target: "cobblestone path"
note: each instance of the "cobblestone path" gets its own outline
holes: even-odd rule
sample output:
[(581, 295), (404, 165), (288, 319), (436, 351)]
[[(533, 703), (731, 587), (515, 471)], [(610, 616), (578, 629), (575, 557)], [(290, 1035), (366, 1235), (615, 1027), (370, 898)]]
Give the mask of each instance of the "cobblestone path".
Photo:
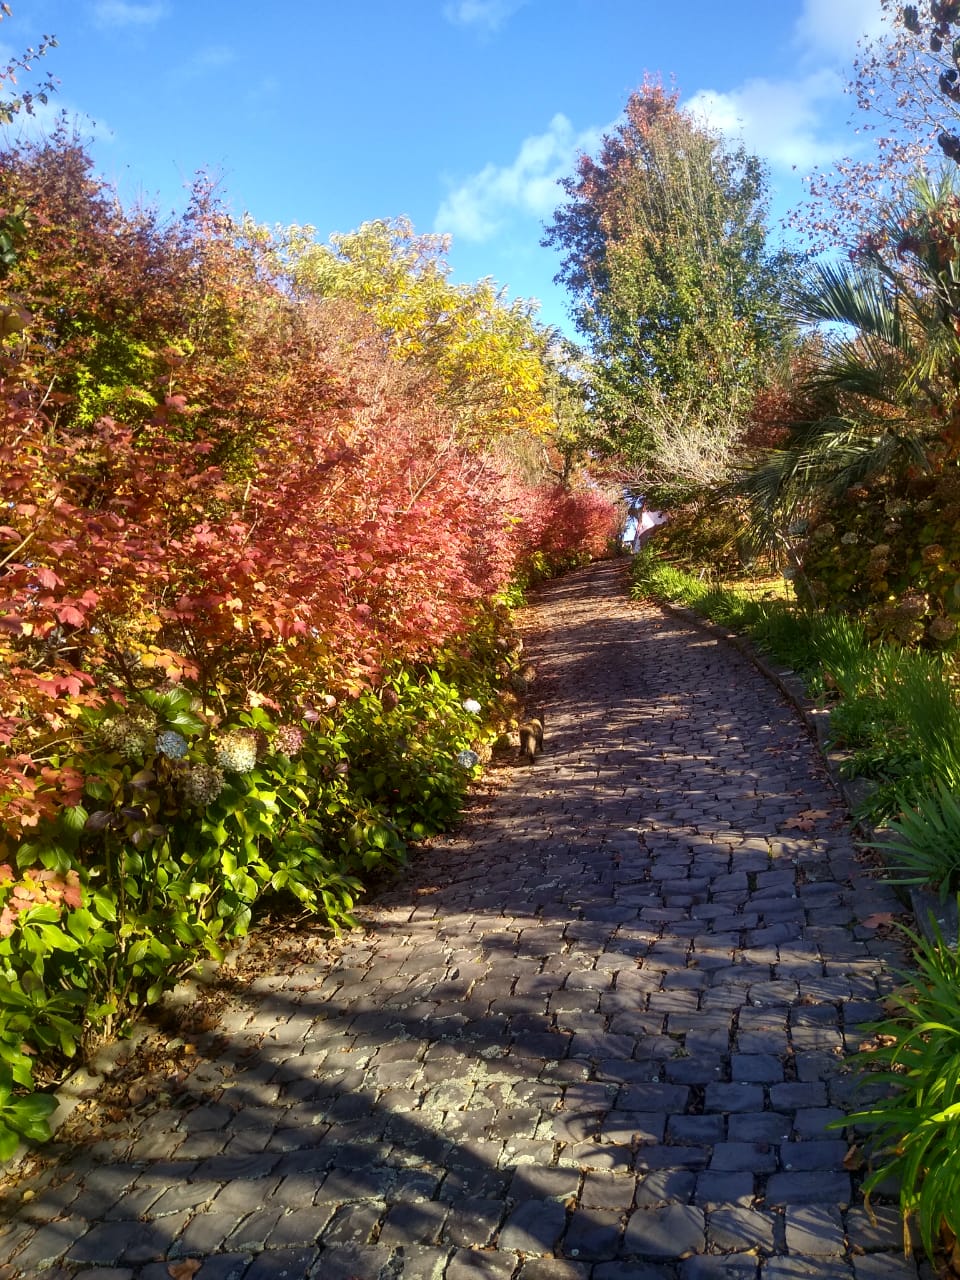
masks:
[(540, 593), (529, 650), (539, 666), (548, 748), (536, 765), (503, 767), (494, 800), (475, 804), (462, 831), (423, 854), (405, 880), (365, 913), (366, 933), (351, 937), (334, 963), (295, 966), (260, 978), (208, 1039), (179, 1104), (139, 1108), (117, 1132), (28, 1184), (0, 1241), (7, 1276), (81, 1276), (87, 1280), (263, 1280), (276, 1277), (358, 1280), (891, 1280), (918, 1274), (902, 1255), (898, 1213), (881, 1205), (872, 1223), (843, 1164), (848, 1143), (826, 1124), (842, 1114), (851, 1092), (840, 1058), (886, 988), (884, 942), (863, 921), (892, 902), (857, 861), (833, 790), (796, 715), (738, 652), (686, 622), (625, 601), (621, 565), (604, 563), (572, 574)]

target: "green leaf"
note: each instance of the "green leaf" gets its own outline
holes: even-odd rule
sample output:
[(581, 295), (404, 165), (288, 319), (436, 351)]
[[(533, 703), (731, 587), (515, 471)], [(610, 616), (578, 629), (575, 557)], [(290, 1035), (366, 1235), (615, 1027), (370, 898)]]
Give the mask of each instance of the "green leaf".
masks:
[(60, 821), (65, 831), (75, 834), (82, 832), (89, 815), (87, 810), (80, 804), (68, 807), (61, 811)]
[(167, 724), (174, 729), (185, 734), (198, 734), (207, 728), (207, 722), (201, 717), (188, 708), (184, 708), (171, 715), (167, 716)]
[(97, 912), (102, 919), (112, 922), (117, 921), (117, 910), (116, 903), (113, 897), (103, 892), (94, 893), (92, 900)]
[(36, 927), (48, 949), (70, 952), (77, 951), (80, 945), (78, 941), (60, 927), (49, 924), (40, 924)]
[(0, 1160), (8, 1160), (13, 1156), (20, 1142), (20, 1135), (6, 1124), (0, 1116)]

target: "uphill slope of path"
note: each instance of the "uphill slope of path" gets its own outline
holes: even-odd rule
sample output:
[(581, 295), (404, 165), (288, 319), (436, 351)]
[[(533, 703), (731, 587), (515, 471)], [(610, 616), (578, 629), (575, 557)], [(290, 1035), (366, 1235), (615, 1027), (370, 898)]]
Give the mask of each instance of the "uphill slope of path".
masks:
[(862, 922), (897, 905), (859, 861), (834, 790), (796, 713), (739, 652), (696, 626), (626, 599), (623, 563), (605, 562), (577, 571), (541, 589), (525, 619), (547, 741), (535, 764), (500, 764), (469, 807), (461, 829), (424, 850), (401, 880), (363, 912), (364, 925), (329, 957), (278, 964), (230, 1001), (175, 1090), (150, 1088), (137, 1106), (7, 1193), (0, 1275), (98, 1280), (297, 1280), (898, 1280), (918, 1273), (904, 1254), (895, 1205), (863, 1209), (843, 1132), (826, 1126), (851, 1106), (851, 1080), (843, 1059), (889, 987), (892, 944)]

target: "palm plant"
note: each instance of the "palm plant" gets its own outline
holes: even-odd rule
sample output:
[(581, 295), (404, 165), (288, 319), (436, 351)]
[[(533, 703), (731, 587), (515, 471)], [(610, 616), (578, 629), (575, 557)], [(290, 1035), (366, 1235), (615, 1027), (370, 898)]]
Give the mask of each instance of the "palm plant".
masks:
[(921, 175), (910, 184), (900, 204), (887, 210), (846, 262), (816, 263), (800, 278), (791, 303), (797, 322), (821, 325), (821, 345), (812, 369), (804, 376), (802, 389), (812, 411), (793, 424), (785, 446), (768, 452), (739, 478), (738, 489), (749, 497), (755, 534), (776, 542), (778, 532), (807, 518), (824, 501), (837, 498), (851, 486), (882, 474), (901, 474), (909, 467), (926, 469), (943, 436), (960, 384), (960, 192), (955, 175), (946, 173), (935, 183)]

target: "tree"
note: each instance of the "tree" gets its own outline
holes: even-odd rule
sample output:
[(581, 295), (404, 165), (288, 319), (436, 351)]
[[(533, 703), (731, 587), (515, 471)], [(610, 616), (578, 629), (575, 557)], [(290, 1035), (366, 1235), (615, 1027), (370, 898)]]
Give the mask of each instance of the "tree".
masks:
[[(712, 482), (762, 379), (765, 359), (778, 342), (779, 274), (783, 261), (767, 252), (764, 177), (761, 163), (742, 149), (728, 149), (719, 137), (678, 107), (676, 96), (649, 82), (627, 102), (624, 122), (603, 139), (597, 159), (581, 156), (575, 176), (561, 182), (568, 200), (557, 210), (542, 242), (564, 254), (557, 280), (572, 292), (574, 319), (592, 348), (594, 413), (604, 427), (596, 440), (603, 451), (624, 457), (642, 484), (675, 494)], [(702, 441), (691, 451), (699, 458), (712, 455), (708, 475), (691, 474), (687, 436)]]
[(462, 286), (450, 282), (446, 236), (418, 235), (406, 218), (366, 223), (352, 233), (332, 235), (329, 245), (315, 242), (311, 228), (290, 228), (284, 235), (289, 265), (297, 290), (304, 296), (347, 299), (371, 315), (386, 337), (391, 354), (403, 362), (416, 362), (432, 371), (441, 403), (454, 410), (463, 434), (488, 439), (519, 430), (540, 434), (550, 432), (555, 422), (547, 394), (545, 360), (551, 332), (535, 320), (535, 305), (521, 300), (508, 301), (489, 278)]
[(768, 533), (806, 518), (825, 502), (838, 499), (851, 487), (884, 475), (903, 475), (911, 469), (927, 470), (956, 462), (960, 452), (960, 193), (952, 176), (944, 175), (936, 186), (923, 178), (915, 179), (901, 203), (883, 213), (846, 262), (814, 264), (793, 297), (797, 320), (831, 327), (823, 336), (820, 355), (805, 377), (806, 403), (817, 411), (793, 423), (791, 438), (745, 477), (744, 486), (753, 499), (756, 523)]
[(855, 133), (871, 140), (869, 150), (858, 144), (857, 153), (809, 176), (811, 200), (790, 216), (792, 227), (818, 250), (833, 249), (838, 242), (849, 242), (874, 220), (878, 207), (897, 203), (910, 179), (919, 171), (930, 171), (937, 156), (960, 163), (960, 7), (956, 3), (934, 0), (927, 6), (901, 5), (900, 0), (880, 0), (879, 7), (885, 20), (883, 34), (864, 44), (855, 61), (847, 92), (856, 101)]

